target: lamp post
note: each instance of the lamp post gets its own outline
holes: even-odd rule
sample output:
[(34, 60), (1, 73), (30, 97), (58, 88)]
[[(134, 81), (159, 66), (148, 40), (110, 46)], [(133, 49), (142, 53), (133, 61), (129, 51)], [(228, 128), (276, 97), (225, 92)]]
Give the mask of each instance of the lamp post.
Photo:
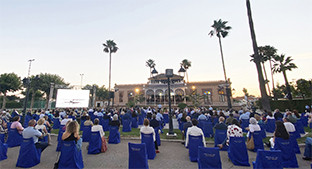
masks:
[(24, 123), (26, 111), (28, 99), (29, 94), (30, 82), (30, 76), (31, 64), (34, 60), (35, 62), (35, 59), (31, 59), (27, 61), (29, 62), (28, 74), (27, 78), (24, 78), (23, 81), (26, 86), (26, 94), (25, 98), (24, 105), (22, 113), (23, 117), (22, 121), (22, 125)]
[(169, 110), (169, 131), (167, 135), (174, 135), (173, 128), (172, 116), (171, 105), (171, 94), (170, 90), (171, 92), (170, 87), (170, 77), (173, 77), (173, 69), (166, 69), (166, 75), (168, 82), (167, 80), (168, 86), (168, 94)]

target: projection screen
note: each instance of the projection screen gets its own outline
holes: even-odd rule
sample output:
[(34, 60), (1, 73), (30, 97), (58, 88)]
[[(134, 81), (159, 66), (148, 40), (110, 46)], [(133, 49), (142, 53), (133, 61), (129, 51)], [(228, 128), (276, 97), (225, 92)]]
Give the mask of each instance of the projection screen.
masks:
[(56, 104), (56, 108), (87, 108), (89, 104), (89, 95), (90, 91), (88, 90), (80, 90), (62, 89), (58, 89), (57, 91)]

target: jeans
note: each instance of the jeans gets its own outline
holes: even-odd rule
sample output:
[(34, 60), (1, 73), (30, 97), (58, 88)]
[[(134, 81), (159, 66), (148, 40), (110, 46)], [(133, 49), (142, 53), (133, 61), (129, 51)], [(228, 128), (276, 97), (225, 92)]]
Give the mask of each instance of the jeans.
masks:
[(305, 146), (304, 157), (308, 157), (311, 158), (312, 156), (312, 138), (311, 137), (307, 137), (305, 142)]
[(37, 149), (41, 149), (41, 152), (45, 151), (44, 150), (48, 145), (48, 143), (46, 142), (38, 142), (36, 143), (35, 144), (35, 145)]

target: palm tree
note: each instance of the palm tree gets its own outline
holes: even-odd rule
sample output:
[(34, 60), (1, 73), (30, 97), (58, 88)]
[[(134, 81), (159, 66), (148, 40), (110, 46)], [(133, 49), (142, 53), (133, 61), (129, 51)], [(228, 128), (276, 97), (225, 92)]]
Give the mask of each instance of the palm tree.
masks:
[(181, 67), (183, 67), (184, 68), (186, 72), (187, 82), (189, 82), (187, 70), (191, 67), (191, 61), (190, 61), (186, 59), (182, 60), (182, 62), (180, 63)]
[(225, 67), (223, 53), (221, 39), (221, 35), (224, 39), (228, 34), (228, 32), (231, 28), (230, 26), (226, 26), (226, 24), (229, 22), (225, 21), (222, 21), (220, 18), (218, 21), (214, 20), (214, 24), (210, 27), (213, 27), (213, 30), (210, 31), (209, 35), (212, 36), (216, 35), (218, 37), (220, 49), (222, 62), (224, 75), (225, 80), (226, 84), (226, 88), (227, 88), (226, 92), (228, 103), (228, 108), (229, 108), (233, 107), (231, 105), (230, 94), (228, 88), (228, 79), (227, 79)]
[(150, 68), (150, 78), (152, 75), (152, 68), (155, 68), (156, 65), (154, 60), (150, 59), (149, 58), (146, 62), (146, 66)]
[[(109, 53), (109, 89), (108, 89), (110, 93), (111, 89), (111, 55), (112, 53), (116, 53), (119, 48), (117, 47), (115, 42), (112, 40), (107, 40), (105, 45), (105, 43), (103, 43), (104, 49), (102, 50), (106, 53)], [(110, 103), (110, 99), (109, 97), (108, 106), (109, 108)]]
[(251, 11), (250, 2), (249, 0), (246, 0), (247, 11), (249, 23), (251, 35), (252, 42), (254, 54), (254, 62), (255, 62), (258, 74), (259, 85), (260, 87), (261, 97), (261, 101), (263, 109), (267, 111), (271, 111), (270, 103), (268, 97), (265, 86), (265, 82), (263, 76), (261, 65), (261, 60), (258, 49), (253, 23), (252, 15)]
[(274, 56), (274, 60), (273, 61), (274, 63), (273, 68), (273, 72), (276, 73), (280, 73), (282, 72), (284, 77), (286, 88), (289, 101), (290, 100), (292, 100), (292, 98), (290, 86), (286, 75), (286, 71), (292, 71), (290, 70), (294, 69), (298, 67), (293, 63), (292, 64), (293, 59), (291, 59), (291, 56), (288, 56), (285, 60), (285, 55), (283, 54)]

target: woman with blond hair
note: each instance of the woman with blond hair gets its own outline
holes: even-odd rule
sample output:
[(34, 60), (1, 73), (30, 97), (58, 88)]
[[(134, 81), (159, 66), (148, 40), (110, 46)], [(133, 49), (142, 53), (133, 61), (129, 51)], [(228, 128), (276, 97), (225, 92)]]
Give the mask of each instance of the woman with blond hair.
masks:
[(47, 131), (45, 124), (44, 126), (45, 120), (44, 118), (40, 118), (37, 122), (37, 126), (36, 124), (35, 129), (40, 130), (41, 130), (42, 133), (44, 137), (48, 135), (48, 144), (50, 144), (50, 140), (51, 140), (49, 132), (48, 134), (48, 129)]
[(79, 123), (78, 125), (77, 121), (71, 121), (67, 123), (65, 132), (63, 133), (62, 138), (63, 141), (75, 141), (76, 145), (79, 151), (80, 149), (81, 151), (82, 141), (82, 140), (79, 135)]

